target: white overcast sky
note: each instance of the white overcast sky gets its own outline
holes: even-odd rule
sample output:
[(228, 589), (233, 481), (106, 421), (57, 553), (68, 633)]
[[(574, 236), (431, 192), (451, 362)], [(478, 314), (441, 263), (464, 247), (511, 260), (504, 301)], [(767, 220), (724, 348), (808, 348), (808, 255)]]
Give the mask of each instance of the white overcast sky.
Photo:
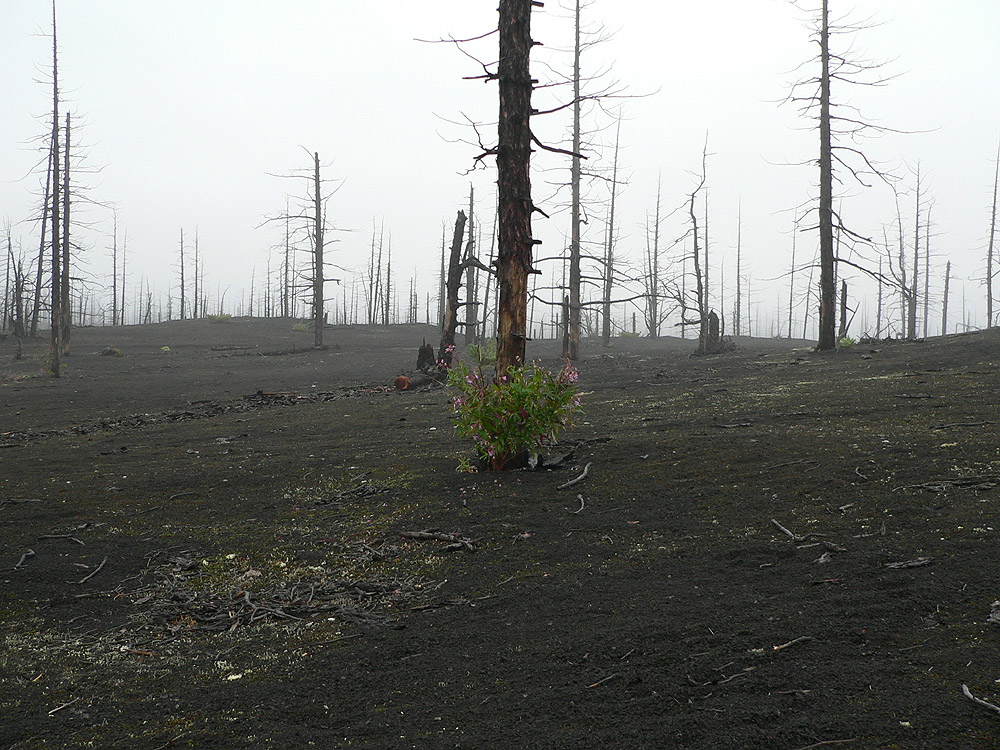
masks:
[[(306, 150), (319, 151), (329, 177), (344, 183), (329, 204), (329, 221), (341, 229), (332, 259), (348, 270), (333, 272), (349, 281), (365, 262), (374, 217), (390, 231), (400, 289), (416, 274), (422, 295), (435, 290), (442, 221), (452, 222), (474, 182), (484, 218), (492, 207), (493, 168), (464, 175), (477, 153), (470, 130), (451, 123), (468, 118), (482, 122), (487, 140), (496, 110), (496, 85), (462, 79), (482, 70), (453, 46), (416, 40), (480, 35), (496, 24), (496, 1), (463, 0), (58, 0), (60, 75), (68, 107), (83, 124), (74, 139), (87, 145), (91, 200), (118, 204), (120, 228), (127, 231), (131, 280), (143, 273), (161, 293), (176, 282), (178, 232), (199, 233), (209, 287), (246, 288), (253, 268), (262, 277), (277, 228), (257, 228), (265, 216), (283, 211), (286, 192), (303, 192), (305, 186), (267, 175), (310, 166)], [(638, 262), (659, 173), (665, 210), (684, 203), (708, 133), (712, 249), (724, 269), (713, 268), (713, 283), (725, 275), (727, 314), (735, 276), (736, 215), (742, 210), (744, 266), (760, 321), (785, 317), (792, 210), (814, 194), (815, 169), (785, 165), (815, 158), (817, 138), (791, 106), (777, 106), (797, 76), (814, 74), (815, 66), (794, 70), (814, 53), (804, 13), (783, 0), (594, 0), (584, 19), (615, 34), (584, 56), (585, 74), (613, 64), (613, 76), (642, 98), (625, 101), (620, 162), (628, 181), (618, 197), (619, 255)], [(880, 124), (914, 133), (885, 136), (864, 145), (870, 156), (904, 174), (919, 160), (934, 207), (932, 294), (939, 296), (946, 260), (953, 261), (953, 328), (963, 289), (970, 315), (984, 308), (982, 278), (994, 165), (1000, 133), (1000, 3), (995, 0), (832, 0), (833, 12), (880, 22), (853, 42), (861, 56), (885, 61), (900, 78), (881, 90), (834, 91)], [(50, 63), (50, 6), (46, 0), (0, 0), (0, 218), (11, 219), (15, 241), (33, 255), (38, 238), (29, 222), (39, 182), (32, 139), (43, 133), (51, 94), (43, 83)], [(536, 159), (535, 198), (553, 217), (534, 219), (542, 256), (558, 253), (569, 226), (566, 212), (545, 201), (567, 160), (547, 154)], [(536, 76), (546, 77), (540, 62), (565, 69), (572, 21), (556, 0), (534, 14)], [(865, 190), (849, 185), (843, 216), (858, 233), (881, 237), (882, 225), (894, 219), (892, 193), (884, 185)], [(109, 283), (110, 211), (93, 206), (83, 213), (84, 266), (96, 285)], [(565, 132), (568, 112), (537, 124), (539, 133), (552, 140)], [(487, 62), (496, 58), (496, 35), (468, 48)], [(685, 230), (679, 214), (663, 223), (670, 240)], [(603, 207), (587, 229), (594, 241), (603, 237)], [(815, 234), (799, 239), (800, 260), (813, 253)], [(591, 151), (591, 163), (608, 165), (610, 152)], [(903, 214), (912, 226), (912, 202), (906, 197)]]

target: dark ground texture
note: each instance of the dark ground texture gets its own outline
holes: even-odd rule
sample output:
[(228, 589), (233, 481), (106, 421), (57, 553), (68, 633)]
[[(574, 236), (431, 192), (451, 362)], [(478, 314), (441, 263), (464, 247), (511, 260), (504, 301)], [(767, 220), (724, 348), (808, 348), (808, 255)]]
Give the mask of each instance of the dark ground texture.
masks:
[[(312, 339), (284, 319), (76, 330), (63, 378), (41, 378), (38, 348), (16, 363), (10, 338), (0, 347), (0, 748), (335, 747), (410, 748), (999, 748), (1000, 715), (962, 693), (1000, 704), (1000, 627), (987, 621), (1000, 592), (1000, 332), (968, 334), (914, 343), (879, 343), (818, 355), (803, 342), (741, 341), (736, 353), (693, 359), (691, 342), (618, 339), (609, 350), (590, 344), (580, 364), (585, 413), (554, 454), (571, 454), (553, 471), (458, 474), (469, 447), (453, 432), (445, 390), (396, 393), (385, 386), (413, 365), (427, 326), (329, 328), (327, 351), (305, 351)], [(531, 342), (528, 353), (558, 367), (554, 342)], [(413, 530), (441, 532), (440, 540), (401, 536)], [(97, 356), (110, 345), (124, 356)]]

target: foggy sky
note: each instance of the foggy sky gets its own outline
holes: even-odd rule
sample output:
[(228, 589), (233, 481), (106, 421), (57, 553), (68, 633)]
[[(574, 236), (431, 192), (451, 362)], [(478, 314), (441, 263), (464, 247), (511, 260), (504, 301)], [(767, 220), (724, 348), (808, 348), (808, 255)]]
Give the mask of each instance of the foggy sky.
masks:
[[(496, 85), (468, 79), (483, 70), (453, 46), (416, 40), (481, 35), (496, 24), (495, 3), (458, 0), (365, 2), (212, 0), (60, 0), (58, 7), (61, 82), (68, 107), (82, 126), (73, 139), (87, 145), (89, 199), (118, 205), (120, 233), (127, 231), (130, 281), (144, 273), (158, 292), (176, 285), (178, 231), (199, 235), (209, 294), (231, 285), (230, 300), (266, 271), (268, 248), (280, 241), (280, 228), (260, 222), (284, 210), (286, 192), (304, 194), (306, 185), (268, 175), (309, 167), (309, 152), (319, 151), (328, 177), (344, 184), (328, 203), (329, 222), (337, 227), (328, 274), (350, 282), (366, 261), (373, 217), (391, 231), (395, 282), (403, 292), (415, 274), (422, 294), (435, 292), (442, 228), (467, 201), (471, 181), (484, 222), (492, 222), (494, 169), (469, 171), (479, 150), (465, 118), (478, 122), (487, 142), (496, 116)], [(736, 215), (742, 211), (744, 267), (764, 335), (768, 317), (785, 321), (793, 210), (815, 195), (816, 168), (788, 166), (816, 158), (818, 137), (793, 106), (779, 104), (796, 78), (815, 74), (814, 55), (804, 12), (781, 0), (714, 0), (698, 3), (598, 0), (585, 12), (585, 25), (606, 28), (614, 37), (584, 54), (584, 74), (606, 69), (636, 98), (606, 103), (623, 109), (621, 167), (628, 180), (618, 196), (618, 255), (638, 265), (659, 176), (665, 213), (681, 205), (693, 187), (707, 133), (713, 284), (726, 280), (725, 313), (731, 314), (735, 269)], [(880, 22), (853, 42), (861, 58), (888, 61), (886, 72), (902, 76), (881, 89), (833, 91), (880, 125), (904, 131), (863, 143), (866, 153), (913, 184), (908, 168), (920, 161), (933, 211), (932, 295), (939, 295), (946, 260), (953, 261), (952, 329), (964, 287), (970, 315), (985, 310), (982, 278), (994, 165), (1000, 128), (999, 4), (992, 0), (964, 0), (945, 6), (933, 0), (832, 1), (834, 15)], [(40, 157), (31, 140), (45, 133), (51, 95), (45, 80), (51, 60), (49, 4), (44, 0), (0, 0), (0, 218), (9, 218), (29, 259), (37, 250), (37, 235), (26, 219), (34, 212), (39, 175), (29, 173)], [(552, 185), (568, 179), (568, 159), (540, 153), (535, 160), (534, 198), (553, 218), (534, 218), (543, 258), (560, 253), (569, 222)], [(568, 13), (551, 0), (533, 16), (535, 77), (550, 79), (549, 67), (567, 72), (572, 25)], [(877, 182), (865, 188), (847, 179), (842, 214), (854, 231), (877, 238), (896, 215), (891, 190)], [(110, 210), (92, 205), (80, 212), (84, 270), (97, 285), (110, 284)], [(598, 110), (587, 119), (596, 132), (587, 163), (595, 169), (610, 165), (611, 118)], [(585, 235), (594, 243), (604, 238), (605, 185), (588, 190), (596, 202)], [(566, 134), (569, 110), (535, 123), (537, 134), (553, 144)], [(496, 59), (496, 35), (466, 48), (486, 63)], [(662, 235), (670, 242), (686, 231), (682, 214), (664, 220)], [(856, 271), (845, 274), (873, 310), (874, 290)], [(536, 107), (569, 99), (567, 88), (538, 93)], [(799, 236), (799, 261), (812, 256), (818, 240), (813, 234)], [(904, 225), (912, 228), (912, 199), (904, 195)], [(940, 325), (940, 311), (931, 313), (933, 333)]]

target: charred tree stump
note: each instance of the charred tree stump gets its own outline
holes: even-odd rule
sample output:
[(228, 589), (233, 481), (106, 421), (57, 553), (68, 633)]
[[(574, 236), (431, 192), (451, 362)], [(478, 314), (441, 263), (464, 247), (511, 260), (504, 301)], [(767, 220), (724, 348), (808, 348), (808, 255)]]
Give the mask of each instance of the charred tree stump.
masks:
[(708, 316), (708, 336), (706, 344), (707, 353), (714, 353), (719, 351), (721, 342), (720, 325), (720, 321), (719, 317), (715, 311), (711, 311)]

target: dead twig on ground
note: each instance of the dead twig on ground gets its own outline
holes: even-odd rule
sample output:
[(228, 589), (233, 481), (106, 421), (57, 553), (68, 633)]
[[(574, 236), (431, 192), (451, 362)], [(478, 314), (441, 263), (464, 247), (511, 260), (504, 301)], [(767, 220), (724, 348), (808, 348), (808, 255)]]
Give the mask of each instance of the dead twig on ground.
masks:
[(49, 711), (47, 715), (52, 716), (56, 713), (74, 704), (81, 699), (78, 697), (72, 700), (57, 707)]
[(963, 422), (942, 424), (933, 426), (929, 429), (936, 431), (962, 427), (971, 427), (990, 426), (994, 424), (992, 421), (982, 421), (980, 422)]
[(933, 559), (932, 557), (922, 557), (904, 561), (890, 563), (886, 563), (884, 567), (892, 569), (900, 569), (920, 567), (925, 566), (931, 563)]
[(103, 568), (108, 558), (105, 556), (97, 568), (87, 575), (82, 579), (76, 582), (78, 585), (84, 583), (92, 578), (100, 572)]
[(856, 741), (856, 738), (850, 738), (846, 739), (842, 739), (822, 741), (798, 748), (795, 750), (811, 750), (814, 748), (852, 743)]
[(580, 507), (576, 511), (572, 511), (572, 514), (579, 514), (583, 510), (585, 506), (584, 499), (582, 494), (578, 494), (577, 498), (579, 499), (580, 503)]
[(801, 636), (783, 644), (775, 646), (773, 646), (773, 650), (776, 652), (783, 650), (793, 645), (804, 641), (813, 640), (813, 637), (809, 636)]
[(22, 554), (17, 564), (10, 569), (15, 571), (20, 569), (24, 565), (25, 560), (35, 556), (36, 553), (32, 549), (28, 549), (27, 551)]
[(572, 479), (557, 487), (558, 490), (565, 489), (582, 481), (587, 477), (592, 462), (588, 462), (579, 476), (574, 479)]
[(966, 684), (962, 684), (962, 691), (965, 696), (976, 704), (1000, 714), (1000, 706), (988, 702), (974, 696), (969, 689)]
[(768, 471), (774, 469), (803, 464), (809, 464), (818, 465), (818, 461), (807, 459), (800, 459), (781, 463), (765, 467), (764, 471)]
[(812, 538), (820, 538), (826, 535), (812, 532), (803, 535), (799, 535), (794, 533), (774, 519), (771, 519), (771, 523), (777, 527), (781, 531), (792, 539), (793, 542), (798, 543), (802, 543), (807, 541)]
[(466, 549), (470, 551), (474, 551), (474, 547), (472, 541), (458, 534), (452, 534), (427, 530), (422, 531), (402, 531), (398, 533), (400, 537), (424, 541), (442, 541), (451, 543), (442, 551), (450, 551), (456, 549)]
[(591, 689), (601, 685), (613, 679), (618, 676), (618, 673), (614, 673), (594, 683), (587, 685), (587, 689)]
[(54, 539), (67, 539), (85, 547), (85, 542), (70, 534), (46, 534), (38, 537), (39, 540)]
[(186, 736), (192, 733), (188, 730), (177, 735), (169, 740), (165, 743), (153, 749), (156, 750), (165, 750), (170, 747), (174, 746), (174, 743)]
[(936, 493), (943, 492), (950, 488), (955, 488), (979, 490), (991, 489), (1000, 484), (1000, 475), (994, 474), (969, 476), (953, 479), (943, 479), (912, 485), (908, 485), (896, 488), (905, 490), (912, 489), (921, 489)]

